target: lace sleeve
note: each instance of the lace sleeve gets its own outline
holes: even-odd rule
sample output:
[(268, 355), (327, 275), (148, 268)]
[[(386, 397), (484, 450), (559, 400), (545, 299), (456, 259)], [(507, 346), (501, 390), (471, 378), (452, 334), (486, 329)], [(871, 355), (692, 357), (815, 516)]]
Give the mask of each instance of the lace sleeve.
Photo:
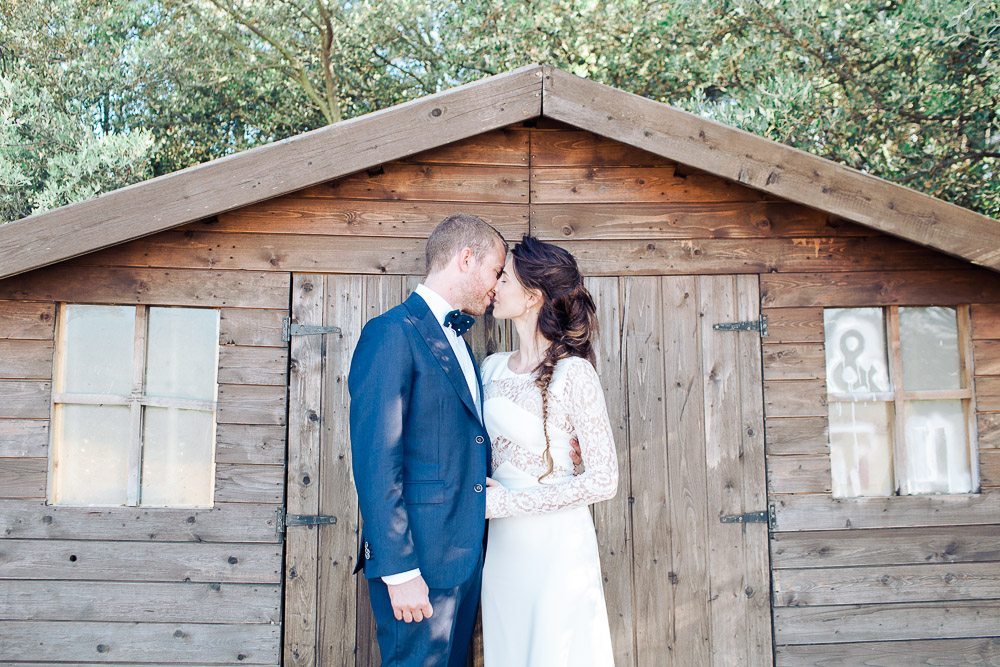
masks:
[(572, 362), (565, 375), (568, 416), (574, 433), (579, 440), (585, 471), (565, 483), (548, 485), (514, 491), (500, 486), (487, 489), (487, 518), (500, 518), (518, 515), (543, 513), (583, 506), (612, 498), (617, 491), (618, 467), (613, 435), (602, 388), (596, 371), (588, 361)]

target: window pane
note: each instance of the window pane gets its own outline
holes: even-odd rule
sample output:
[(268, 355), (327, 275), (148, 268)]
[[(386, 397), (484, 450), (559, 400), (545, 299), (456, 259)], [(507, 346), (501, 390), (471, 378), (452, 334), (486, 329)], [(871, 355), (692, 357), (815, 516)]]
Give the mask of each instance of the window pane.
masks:
[(214, 415), (209, 412), (171, 408), (145, 407), (141, 504), (160, 506), (212, 506), (214, 479)]
[(941, 389), (961, 389), (961, 383), (956, 310), (948, 307), (900, 307), (900, 339), (903, 364), (904, 388), (908, 390)]
[(130, 395), (133, 383), (133, 351), (135, 331), (135, 307), (81, 305), (65, 305), (61, 312), (61, 366), (57, 375), (57, 392)]
[(56, 405), (54, 416), (54, 457), (51, 503), (88, 505), (125, 505), (127, 499), (130, 408), (123, 406)]
[(905, 403), (905, 425), (906, 469), (901, 478), (901, 494), (934, 493), (959, 493), (970, 492), (973, 488), (966, 423), (966, 419), (961, 400), (934, 400), (930, 401), (914, 401)]
[(824, 309), (824, 325), (828, 391), (838, 393), (856, 393), (883, 392), (891, 390), (888, 371), (885, 330), (882, 308), (851, 308), (847, 309)]
[(153, 396), (208, 400), (216, 400), (216, 374), (219, 333), (219, 311), (208, 309), (173, 308), (151, 308), (149, 314), (149, 324), (146, 383), (147, 394)]
[(891, 415), (890, 404), (885, 402), (859, 402), (830, 402), (829, 407), (829, 428), (831, 452), (832, 492), (834, 497), (885, 496), (893, 495), (893, 486), (891, 468)]

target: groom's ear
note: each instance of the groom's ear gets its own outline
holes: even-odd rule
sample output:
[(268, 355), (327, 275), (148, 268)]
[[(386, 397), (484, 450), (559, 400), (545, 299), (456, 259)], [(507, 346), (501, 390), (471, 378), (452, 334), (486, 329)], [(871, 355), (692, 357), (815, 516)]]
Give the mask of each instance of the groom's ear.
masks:
[(471, 266), (475, 257), (475, 253), (471, 247), (464, 247), (456, 254), (458, 265), (460, 270), (464, 271), (468, 270)]

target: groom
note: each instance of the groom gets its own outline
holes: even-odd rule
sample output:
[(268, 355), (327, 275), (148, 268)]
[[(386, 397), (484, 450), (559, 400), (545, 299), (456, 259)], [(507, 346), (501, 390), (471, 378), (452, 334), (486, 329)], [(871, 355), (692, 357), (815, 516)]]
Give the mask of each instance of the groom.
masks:
[(350, 422), (354, 477), (364, 524), (357, 566), (368, 580), (383, 666), (465, 665), (479, 601), (485, 530), (485, 491), (490, 459), (490, 440), (482, 419), (482, 392), (478, 369), (470, 349), (461, 336), (492, 302), (493, 291), (504, 267), (507, 247), (500, 233), (476, 215), (456, 214), (442, 220), (426, 242), (427, 278), (404, 303), (369, 321), (362, 332), (351, 363), (348, 385), (351, 397)]

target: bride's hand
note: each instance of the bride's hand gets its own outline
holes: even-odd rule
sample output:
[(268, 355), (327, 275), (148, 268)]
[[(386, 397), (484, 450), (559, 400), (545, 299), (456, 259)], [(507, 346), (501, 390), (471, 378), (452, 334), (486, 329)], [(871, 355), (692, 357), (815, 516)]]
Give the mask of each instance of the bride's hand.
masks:
[(497, 487), (502, 488), (501, 484), (495, 480), (487, 476), (486, 480), (486, 484), (487, 488), (493, 488)]

